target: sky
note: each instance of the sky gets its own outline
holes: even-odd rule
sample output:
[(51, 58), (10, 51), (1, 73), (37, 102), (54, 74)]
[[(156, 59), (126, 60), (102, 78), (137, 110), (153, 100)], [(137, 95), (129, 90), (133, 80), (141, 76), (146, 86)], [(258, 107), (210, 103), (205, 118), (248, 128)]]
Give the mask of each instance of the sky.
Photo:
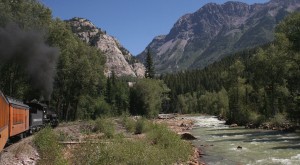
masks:
[[(134, 55), (141, 53), (152, 40), (156, 36), (164, 34), (168, 34), (173, 26), (180, 17), (186, 14), (195, 12), (204, 5), (211, 2), (219, 4), (222, 4), (229, 0), (40, 0), (44, 5), (52, 10), (52, 14), (54, 18), (58, 18), (65, 20), (77, 17), (85, 18), (89, 20), (98, 27), (106, 31), (110, 35), (118, 39), (120, 43)], [(248, 4), (263, 3), (267, 2), (269, 0), (239, 0), (240, 2), (244, 2)]]

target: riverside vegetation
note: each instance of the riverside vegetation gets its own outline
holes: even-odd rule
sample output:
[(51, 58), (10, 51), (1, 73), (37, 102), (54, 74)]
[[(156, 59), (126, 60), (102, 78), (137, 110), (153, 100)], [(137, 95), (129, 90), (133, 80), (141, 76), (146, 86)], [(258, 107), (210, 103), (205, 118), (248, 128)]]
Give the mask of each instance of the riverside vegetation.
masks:
[[(75, 144), (74, 147), (62, 147), (58, 142), (69, 140), (68, 133), (55, 133), (52, 129), (46, 128), (37, 134), (34, 141), (40, 153), (40, 164), (55, 164), (59, 165), (64, 164), (154, 164), (166, 164), (183, 163), (187, 162), (192, 154), (192, 148), (191, 144), (185, 141), (181, 140), (179, 136), (174, 132), (169, 130), (165, 125), (153, 123), (143, 118), (135, 119), (128, 117), (124, 117), (120, 118), (99, 118), (81, 125), (81, 129), (79, 131), (86, 136), (83, 143)], [(68, 157), (63, 157), (62, 150), (64, 148), (64, 152), (68, 152), (70, 153)], [(120, 131), (120, 128), (124, 128), (125, 130)], [(50, 162), (49, 160), (55, 160)]]

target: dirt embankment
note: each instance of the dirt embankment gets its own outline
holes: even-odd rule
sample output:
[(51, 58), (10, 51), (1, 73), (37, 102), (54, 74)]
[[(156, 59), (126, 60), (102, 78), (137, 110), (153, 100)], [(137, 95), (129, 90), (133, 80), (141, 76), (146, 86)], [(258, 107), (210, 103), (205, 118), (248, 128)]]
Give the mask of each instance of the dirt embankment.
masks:
[(39, 155), (37, 151), (34, 147), (32, 143), (33, 136), (30, 136), (15, 143), (5, 148), (0, 154), (0, 165), (35, 165), (38, 159), (39, 159)]

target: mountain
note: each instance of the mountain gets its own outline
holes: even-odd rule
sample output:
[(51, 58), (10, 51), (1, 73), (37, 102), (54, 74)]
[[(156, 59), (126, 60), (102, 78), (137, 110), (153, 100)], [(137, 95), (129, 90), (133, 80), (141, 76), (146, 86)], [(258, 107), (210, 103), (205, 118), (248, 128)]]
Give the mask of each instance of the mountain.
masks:
[(106, 76), (109, 76), (113, 71), (117, 77), (121, 76), (144, 77), (145, 69), (144, 65), (137, 59), (125, 48), (121, 45), (117, 39), (109, 35), (104, 31), (96, 26), (91, 22), (86, 19), (76, 17), (66, 21), (70, 24), (73, 32), (81, 39), (90, 45), (95, 47), (103, 52), (106, 56), (106, 67), (104, 72)]
[(197, 11), (191, 14), (187, 14), (183, 16), (175, 23), (173, 27), (167, 35), (156, 36), (143, 52), (137, 56), (141, 61), (145, 60), (147, 50), (149, 49), (152, 54), (155, 67), (157, 73), (171, 72), (194, 68), (203, 68), (208, 65), (223, 58), (227, 55), (247, 48), (252, 48), (269, 42), (274, 39), (274, 30), (276, 25), (286, 16), (291, 12), (300, 10), (300, 0), (272, 0), (266, 3), (249, 5), (245, 3), (229, 1), (223, 4), (209, 3), (205, 5)]

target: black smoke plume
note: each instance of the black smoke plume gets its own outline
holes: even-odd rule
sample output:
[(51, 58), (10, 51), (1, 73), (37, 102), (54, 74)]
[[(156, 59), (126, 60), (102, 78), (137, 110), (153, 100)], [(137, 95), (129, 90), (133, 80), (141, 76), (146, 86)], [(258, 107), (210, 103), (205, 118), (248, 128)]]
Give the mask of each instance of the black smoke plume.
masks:
[(8, 61), (13, 60), (13, 62), (20, 66), (29, 77), (32, 83), (33, 88), (39, 90), (44, 98), (48, 100), (52, 92), (53, 88), (54, 75), (56, 71), (56, 64), (59, 52), (57, 48), (50, 47), (45, 44), (45, 40), (43, 37), (43, 33), (35, 31), (26, 31), (21, 29), (15, 24), (10, 23), (4, 28), (0, 28), (0, 65), (4, 64)]

